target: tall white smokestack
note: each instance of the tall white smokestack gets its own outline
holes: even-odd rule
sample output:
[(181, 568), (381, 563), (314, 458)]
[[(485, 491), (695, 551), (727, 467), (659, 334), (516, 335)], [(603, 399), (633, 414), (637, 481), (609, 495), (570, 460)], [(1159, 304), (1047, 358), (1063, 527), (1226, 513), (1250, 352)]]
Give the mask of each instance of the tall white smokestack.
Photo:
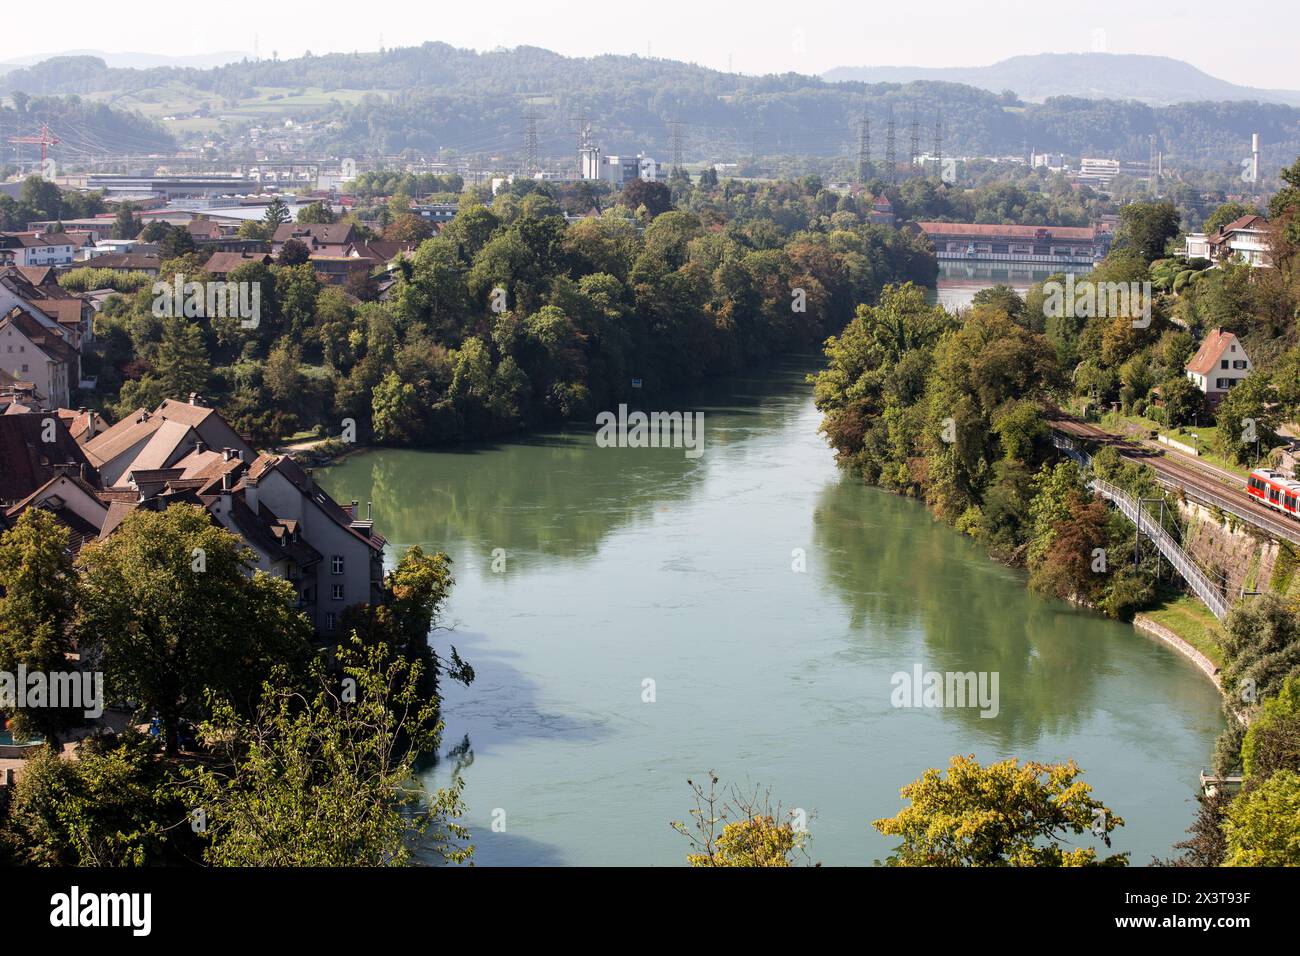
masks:
[(1252, 178), (1253, 182), (1258, 183), (1259, 179), (1260, 133), (1252, 133)]

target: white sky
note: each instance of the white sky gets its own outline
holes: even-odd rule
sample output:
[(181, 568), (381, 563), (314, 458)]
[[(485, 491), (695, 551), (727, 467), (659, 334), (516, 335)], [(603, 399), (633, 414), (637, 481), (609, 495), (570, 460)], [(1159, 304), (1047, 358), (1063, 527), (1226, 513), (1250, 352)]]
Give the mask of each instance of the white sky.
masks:
[(967, 66), (988, 64), (1012, 55), (1042, 52), (1084, 52), (1094, 49), (1094, 37), (1103, 37), (1106, 52), (1164, 55), (1182, 59), (1220, 78), (1247, 86), (1300, 89), (1300, 68), (1295, 57), (1300, 14), (1294, 3), (1225, 5), (1219, 0), (1188, 0), (1172, 5), (1130, 0), (1096, 0), (1080, 5), (1045, 0), (798, 0), (601, 2), (561, 0), (495, 0), (478, 6), (461, 0), (393, 0), (371, 5), (349, 0), (309, 0), (288, 5), (241, 0), (162, 6), (98, 0), (62, 0), (51, 8), (23, 4), (7, 8), (0, 37), (0, 60), (78, 49), (179, 55), (254, 50), (255, 38), (261, 56), (369, 50), (436, 40), (477, 49), (530, 44), (575, 57), (614, 52), (647, 54), (751, 73), (794, 71), (814, 74), (839, 65)]

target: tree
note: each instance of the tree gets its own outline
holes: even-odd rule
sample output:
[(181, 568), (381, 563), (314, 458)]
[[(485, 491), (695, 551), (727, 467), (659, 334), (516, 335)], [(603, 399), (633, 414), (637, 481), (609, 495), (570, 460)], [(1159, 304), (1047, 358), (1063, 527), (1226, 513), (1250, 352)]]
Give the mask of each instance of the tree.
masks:
[(694, 793), (695, 806), (690, 812), (692, 823), (673, 821), (671, 827), (689, 840), (694, 851), (686, 857), (692, 867), (791, 867), (796, 853), (806, 854), (808, 835), (806, 826), (797, 826), (795, 812), (783, 814), (780, 805), (772, 806), (770, 793), (743, 792), (733, 785), (726, 795), (718, 792), (719, 778), (710, 770), (708, 792), (691, 780), (686, 781)]
[(4, 839), (20, 863), (41, 866), (71, 866), (92, 867), (165, 865), (183, 862), (194, 838), (186, 820), (190, 809), (173, 785), (168, 767), (157, 759), (158, 743), (130, 728), (117, 737), (92, 736), (79, 744), (75, 761), (48, 749), (28, 759), (14, 792)]
[(280, 197), (276, 195), (268, 205), (262, 220), (265, 232), (268, 237), (272, 236), (279, 226), (290, 221), (290, 213), (286, 202)]
[(196, 251), (196, 244), (193, 236), (185, 226), (178, 225), (171, 228), (161, 240), (159, 251), (160, 258), (164, 260), (177, 258)]
[(309, 262), (311, 252), (307, 245), (299, 239), (291, 238), (283, 243), (278, 258), (279, 264), (283, 266), (295, 266)]
[(333, 224), (336, 220), (335, 215), (325, 203), (317, 201), (308, 204), (299, 209), (296, 216), (296, 221), (300, 224)]
[(1300, 866), (1300, 774), (1290, 770), (1281, 770), (1269, 777), (1259, 786), (1241, 793), (1228, 809), (1224, 826), (1227, 847), (1224, 866)]
[(1225, 623), (1222, 647), (1224, 653), (1223, 688), (1230, 699), (1239, 699), (1249, 703), (1279, 693), (1286, 678), (1300, 676), (1300, 616), (1294, 604), (1272, 592), (1264, 592), (1234, 607)]
[(112, 233), (113, 239), (135, 239), (140, 233), (142, 229), (142, 224), (140, 219), (135, 213), (133, 204), (128, 201), (123, 201), (120, 205), (116, 216)]
[(1268, 374), (1256, 371), (1227, 392), (1216, 411), (1216, 450), (1230, 460), (1244, 464), (1254, 462), (1259, 455), (1267, 453), (1279, 440), (1277, 429), (1280, 424), (1276, 408), (1276, 400)]
[(421, 216), (417, 214), (409, 212), (397, 218), (385, 228), (383, 235), (386, 240), (401, 242), (409, 242), (418, 243), (430, 238), (433, 234), (432, 224)]
[(633, 211), (645, 206), (648, 218), (652, 220), (672, 208), (671, 192), (665, 183), (651, 182), (637, 178), (625, 184), (622, 191), (620, 202)]
[(373, 390), (372, 405), (372, 424), (376, 441), (399, 445), (412, 443), (419, 437), (421, 429), (421, 407), (415, 387), (408, 383), (404, 383), (396, 371), (389, 371)]
[(1226, 225), (1242, 217), (1253, 213), (1253, 209), (1238, 201), (1233, 201), (1219, 205), (1203, 223), (1202, 230), (1208, 235), (1215, 233), (1220, 226)]
[(170, 316), (163, 320), (162, 336), (154, 358), (154, 369), (164, 396), (183, 400), (192, 392), (203, 392), (210, 372), (210, 363), (201, 330), (196, 323), (179, 316)]
[(1081, 771), (1072, 761), (1062, 764), (1020, 763), (1013, 758), (983, 767), (972, 757), (952, 756), (947, 774), (932, 768), (900, 792), (911, 804), (894, 817), (877, 820), (873, 825), (883, 834), (902, 837), (903, 842), (886, 862), (894, 866), (1058, 866), (1127, 865), (1127, 852), (1098, 859), (1093, 847), (1065, 849), (1058, 844), (1070, 836), (1091, 832), (1110, 847), (1110, 833), (1125, 822), (1090, 795), (1091, 787), (1077, 779)]
[(192, 774), (200, 804), (207, 809), (206, 862), (220, 866), (401, 866), (409, 863), (416, 852), (429, 849), (445, 862), (465, 862), (472, 856), (467, 830), (456, 821), (463, 810), (460, 781), (427, 795), (417, 785), (415, 766), (418, 756), (436, 751), (441, 733), (435, 702), (420, 699), (422, 664), (392, 657), (386, 645), (364, 647), (356, 638), (339, 649), (340, 678), (327, 673), (321, 660), (314, 657), (306, 692), (279, 671), (264, 685), (260, 704), (251, 717), (243, 717), (227, 702), (218, 702), (201, 735), (223, 758), (217, 767), (198, 767)]
[(83, 551), (83, 594), (78, 629), (82, 642), (100, 662), (116, 698), (134, 700), (160, 718), (169, 754), (177, 751), (179, 720), (203, 713), (205, 693), (213, 690), (245, 709), (252, 707), (261, 683), (273, 663), (298, 661), (306, 652), (311, 631), (306, 619), (293, 608), (297, 596), (291, 583), (263, 574), (249, 574), (254, 556), (235, 535), (215, 524), (206, 510), (196, 505), (176, 504), (160, 512), (139, 509), (130, 514), (109, 538), (89, 544)]
[(1157, 202), (1134, 202), (1123, 206), (1120, 211), (1120, 225), (1117, 247), (1131, 250), (1148, 263), (1163, 256), (1166, 242), (1179, 234), (1180, 219), (1174, 204), (1169, 201)]
[(1205, 405), (1203, 393), (1184, 375), (1174, 375), (1161, 384), (1161, 398), (1163, 402), (1166, 424), (1173, 427), (1194, 424), (1203, 414)]
[[(58, 522), (53, 514), (35, 506), (24, 510), (13, 527), (0, 535), (0, 671), (15, 673), (20, 665), (30, 672), (69, 671), (68, 654), (73, 648), (69, 627), (75, 615), (78, 581), (69, 552), (69, 533), (66, 526)], [(12, 711), (18, 734), (30, 730), (45, 736), (49, 746), (57, 748), (58, 733), (77, 718), (63, 709), (43, 707)]]
[(1248, 782), (1264, 779), (1281, 770), (1290, 770), (1300, 773), (1300, 676), (1286, 678), (1276, 694), (1263, 699), (1259, 712), (1247, 730), (1241, 748), (1242, 768)]

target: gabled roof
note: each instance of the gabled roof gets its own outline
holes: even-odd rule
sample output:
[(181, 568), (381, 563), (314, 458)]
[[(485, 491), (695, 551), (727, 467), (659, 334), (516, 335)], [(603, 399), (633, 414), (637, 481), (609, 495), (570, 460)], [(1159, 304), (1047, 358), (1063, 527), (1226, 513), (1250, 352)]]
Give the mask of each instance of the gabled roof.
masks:
[(20, 332), (51, 360), (74, 366), (77, 361), (77, 353), (60, 335), (44, 325), (22, 308), (16, 306), (0, 320), (0, 330), (12, 326)]
[(204, 271), (214, 275), (224, 275), (241, 266), (255, 263), (268, 264), (273, 263), (273, 258), (268, 254), (264, 253), (258, 254), (243, 252), (214, 252), (204, 265)]
[(1220, 226), (1211, 240), (1216, 242), (1221, 238), (1229, 236), (1233, 232), (1248, 230), (1256, 230), (1265, 228), (1268, 224), (1268, 220), (1261, 216), (1253, 214), (1247, 214), (1225, 225)]
[[(87, 481), (98, 480), (81, 447), (73, 439), (57, 416), (34, 414), (0, 416), (0, 488), (0, 501), (21, 501), (59, 473), (61, 464), (80, 474), (84, 467)], [(46, 421), (50, 417), (54, 422), (54, 442), (42, 441)]]
[(298, 223), (283, 223), (274, 231), (273, 242), (282, 243), (292, 239), (298, 239), (309, 244), (342, 245), (355, 241), (355, 231), (351, 223), (316, 224)]
[[(1232, 333), (1217, 329), (1207, 334), (1196, 354), (1186, 366), (1186, 370), (1202, 376), (1207, 375), (1216, 368), (1222, 355), (1232, 345), (1237, 343), (1237, 337)], [(1247, 358), (1243, 350), (1241, 354), (1243, 359)]]
[(375, 533), (371, 527), (354, 525), (352, 513), (339, 505), (288, 455), (272, 455), (262, 454), (253, 462), (240, 486), (244, 486), (248, 481), (256, 482), (269, 471), (277, 471), (307, 497), (334, 522), (376, 551), (382, 550), (386, 542), (382, 536)]
[(141, 407), (86, 443), (85, 450), (87, 457), (98, 466), (111, 461), (135, 445), (153, 434), (163, 423), (162, 419), (152, 415)]
[(1062, 240), (1092, 240), (1096, 238), (1096, 230), (1092, 227), (1072, 227), (1021, 225), (1004, 225), (923, 221), (916, 224), (926, 235), (957, 235), (994, 236), (1029, 239), (1041, 237)]

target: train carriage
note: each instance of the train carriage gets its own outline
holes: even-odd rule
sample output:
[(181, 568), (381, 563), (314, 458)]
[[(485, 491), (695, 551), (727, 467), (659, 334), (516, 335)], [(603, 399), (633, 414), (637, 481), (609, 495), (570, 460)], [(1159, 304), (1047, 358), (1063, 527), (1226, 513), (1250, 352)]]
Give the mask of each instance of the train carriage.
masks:
[(1273, 510), (1280, 511), (1294, 518), (1300, 518), (1300, 482), (1285, 476), (1279, 472), (1263, 469), (1255, 469), (1249, 476), (1246, 489), (1248, 495), (1258, 500)]

